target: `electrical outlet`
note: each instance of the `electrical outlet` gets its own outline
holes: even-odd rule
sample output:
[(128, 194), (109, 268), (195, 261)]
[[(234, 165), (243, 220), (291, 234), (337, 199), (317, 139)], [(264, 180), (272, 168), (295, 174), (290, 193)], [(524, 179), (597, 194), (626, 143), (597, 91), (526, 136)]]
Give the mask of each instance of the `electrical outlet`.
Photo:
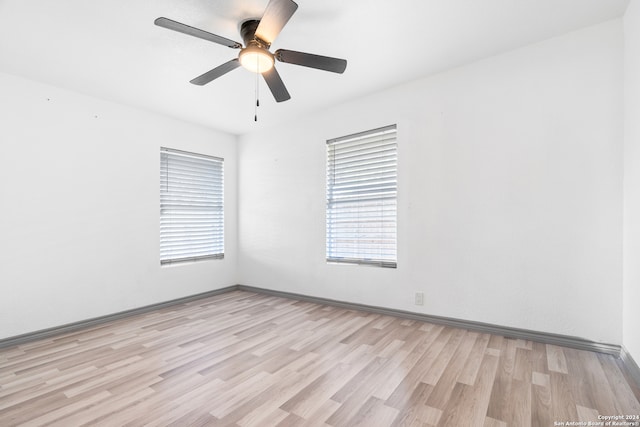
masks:
[(424, 293), (422, 292), (416, 292), (415, 295), (415, 305), (420, 305), (420, 306), (424, 305)]

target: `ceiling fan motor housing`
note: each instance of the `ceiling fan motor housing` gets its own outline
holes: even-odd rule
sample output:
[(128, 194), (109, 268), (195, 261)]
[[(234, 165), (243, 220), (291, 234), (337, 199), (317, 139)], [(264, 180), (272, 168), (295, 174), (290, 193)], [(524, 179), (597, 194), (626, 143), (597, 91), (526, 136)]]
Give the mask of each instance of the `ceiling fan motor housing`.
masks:
[(272, 69), (275, 62), (274, 55), (268, 49), (270, 45), (254, 35), (260, 22), (259, 20), (249, 20), (242, 23), (241, 28), (241, 34), (246, 46), (239, 52), (239, 62), (247, 69), (256, 73), (263, 73)]
[(257, 28), (260, 23), (260, 20), (251, 19), (243, 22), (240, 28), (240, 32), (245, 46), (256, 45), (262, 48), (267, 49), (270, 47), (270, 43), (267, 42), (256, 37), (255, 34)]

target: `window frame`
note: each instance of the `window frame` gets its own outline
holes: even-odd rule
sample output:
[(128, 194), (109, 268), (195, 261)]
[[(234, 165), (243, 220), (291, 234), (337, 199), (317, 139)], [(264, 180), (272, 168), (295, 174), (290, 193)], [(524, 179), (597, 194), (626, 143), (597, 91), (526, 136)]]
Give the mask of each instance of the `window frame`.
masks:
[[(397, 268), (397, 195), (398, 151), (397, 124), (386, 126), (327, 140), (326, 197), (325, 219), (326, 223), (325, 235), (326, 263), (368, 265), (391, 268)], [(378, 223), (377, 227), (365, 226), (367, 221), (371, 223)], [(353, 166), (346, 165), (348, 157)], [(342, 168), (343, 172), (343, 178), (338, 177)], [(376, 158), (371, 162), (367, 161), (372, 156)], [(343, 154), (336, 154), (342, 148)], [(387, 162), (383, 166), (380, 162)]]
[[(223, 259), (225, 246), (224, 185), (224, 158), (165, 147), (161, 147), (160, 152), (160, 264), (165, 265), (213, 259)], [(169, 190), (173, 183), (174, 191)], [(170, 165), (172, 159), (174, 164)]]

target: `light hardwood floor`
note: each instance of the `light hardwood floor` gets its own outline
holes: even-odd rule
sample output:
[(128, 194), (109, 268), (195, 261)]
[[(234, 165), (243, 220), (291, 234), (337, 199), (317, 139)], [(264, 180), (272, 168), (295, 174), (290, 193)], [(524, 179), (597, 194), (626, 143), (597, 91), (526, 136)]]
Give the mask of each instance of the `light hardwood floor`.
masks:
[(554, 422), (598, 421), (598, 415), (640, 415), (640, 405), (612, 356), (513, 339), (404, 319), (240, 291), (235, 291), (43, 340), (0, 350), (0, 426), (79, 425), (132, 426), (369, 426), (554, 426)]

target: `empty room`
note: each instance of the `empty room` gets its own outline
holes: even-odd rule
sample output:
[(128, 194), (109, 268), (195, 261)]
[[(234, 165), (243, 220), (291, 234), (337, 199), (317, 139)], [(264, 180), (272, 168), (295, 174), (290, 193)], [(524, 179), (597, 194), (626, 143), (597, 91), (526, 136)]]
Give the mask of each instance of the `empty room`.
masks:
[(470, 426), (475, 427), (640, 426), (640, 0), (350, 0), (160, 0), (156, 1), (0, 0), (0, 426)]

